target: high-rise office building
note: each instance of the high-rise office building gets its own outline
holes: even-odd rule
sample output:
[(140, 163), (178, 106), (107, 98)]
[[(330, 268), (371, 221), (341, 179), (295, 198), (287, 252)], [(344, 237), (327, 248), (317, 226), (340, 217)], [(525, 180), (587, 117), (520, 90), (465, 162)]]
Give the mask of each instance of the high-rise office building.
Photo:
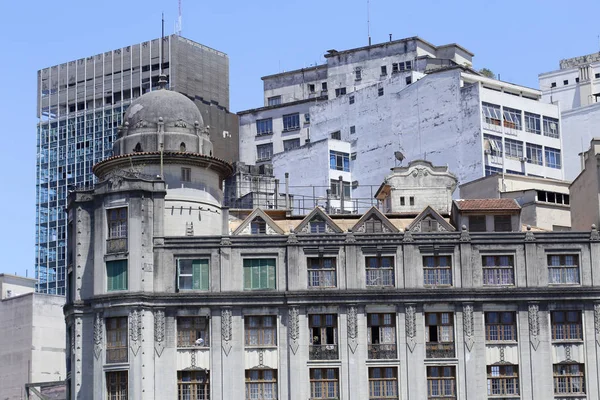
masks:
[(216, 157), (231, 161), (238, 159), (237, 133), (238, 129), (237, 115), (229, 113), (229, 60), (226, 54), (177, 35), (170, 35), (162, 39), (156, 39), (38, 70), (37, 115), (39, 119), (37, 129), (36, 222), (36, 264), (37, 292), (64, 294), (66, 270), (66, 201), (68, 190), (94, 184), (92, 165), (112, 155), (112, 145), (122, 121), (122, 116), (132, 100), (147, 92), (157, 89), (161, 66), (169, 81), (169, 88), (185, 95), (193, 100), (201, 112), (205, 125), (210, 126), (209, 132)]

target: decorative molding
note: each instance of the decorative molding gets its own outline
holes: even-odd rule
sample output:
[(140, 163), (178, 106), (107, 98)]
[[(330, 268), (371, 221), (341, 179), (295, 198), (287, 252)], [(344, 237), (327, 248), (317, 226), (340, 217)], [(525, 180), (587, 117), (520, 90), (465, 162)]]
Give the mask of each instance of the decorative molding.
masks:
[(406, 330), (407, 346), (412, 353), (416, 345), (416, 307), (413, 305), (407, 305), (405, 311), (405, 320)]
[(347, 327), (348, 341), (348, 345), (353, 354), (355, 352), (358, 345), (357, 335), (357, 307), (353, 305), (348, 307), (347, 314)]
[(174, 123), (174, 127), (176, 127), (187, 128), (187, 124), (183, 119), (179, 119)]
[(299, 346), (298, 342), (299, 336), (299, 309), (296, 307), (291, 307), (289, 310), (289, 322), (288, 329), (289, 343), (291, 351), (295, 355), (297, 351)]
[(230, 238), (231, 237), (225, 236), (221, 238), (220, 246), (231, 246), (232, 244), (232, 242)]
[(539, 345), (540, 341), (538, 336), (540, 332), (539, 319), (539, 304), (529, 304), (528, 311), (529, 330), (530, 336), (530, 343), (535, 351)]
[(221, 312), (221, 327), (222, 345), (222, 349), (227, 357), (232, 347), (231, 343), (232, 337), (232, 311), (228, 308), (224, 308)]
[(600, 346), (600, 303), (596, 303), (595, 305), (594, 303), (594, 324), (596, 340), (596, 344)]
[(164, 350), (165, 344), (165, 314), (163, 310), (157, 310), (154, 314), (154, 328), (155, 350), (159, 358)]
[(290, 235), (289, 233), (287, 243), (290, 244), (296, 244), (298, 243), (298, 239), (295, 233), (294, 232), (290, 232)]
[(566, 345), (565, 348), (565, 357), (567, 362), (571, 362), (572, 360), (572, 355), (571, 357), (572, 350), (572, 346), (570, 345)]
[(403, 242), (414, 242), (414, 239), (410, 230), (408, 229), (406, 229), (404, 233), (403, 240)]
[(531, 230), (531, 226), (529, 225), (528, 224), (526, 228), (525, 241), (527, 242), (531, 242), (536, 240), (534, 235), (532, 231)]
[(355, 243), (356, 241), (356, 239), (353, 232), (351, 231), (346, 234), (345, 243)]
[(473, 305), (469, 304), (465, 304), (463, 307), (463, 326), (464, 332), (465, 344), (469, 352), (470, 352), (472, 348), (475, 341), (474, 323), (473, 312)]
[[(103, 323), (103, 319), (98, 311), (95, 316), (94, 323), (94, 352), (96, 359), (99, 359), (102, 351), (103, 339), (103, 329), (104, 331)], [(73, 344), (72, 345), (72, 350), (74, 353), (75, 347), (75, 338), (73, 337), (72, 340)], [(72, 335), (75, 336), (75, 332), (74, 331)]]
[(500, 346), (499, 350), (500, 354), (500, 363), (505, 363), (505, 346)]
[(138, 128), (143, 128), (147, 127), (147, 122), (143, 120), (139, 120), (134, 126), (134, 128), (140, 129)]
[(258, 352), (259, 359), (259, 363), (258, 368), (264, 368), (264, 354), (265, 350), (263, 349), (259, 349)]
[(132, 310), (129, 315), (129, 323), (130, 343), (130, 347), (132, 351), (134, 356), (136, 356), (141, 346), (142, 336), (142, 312), (137, 310)]
[(600, 241), (600, 235), (597, 228), (595, 224), (592, 224), (591, 228), (590, 241)]
[(191, 368), (194, 369), (196, 368), (196, 355), (197, 357), (196, 350), (192, 348), (190, 356), (191, 360)]
[(461, 230), (460, 238), (460, 242), (470, 242), (471, 240), (469, 232), (467, 229), (466, 225), (462, 225)]

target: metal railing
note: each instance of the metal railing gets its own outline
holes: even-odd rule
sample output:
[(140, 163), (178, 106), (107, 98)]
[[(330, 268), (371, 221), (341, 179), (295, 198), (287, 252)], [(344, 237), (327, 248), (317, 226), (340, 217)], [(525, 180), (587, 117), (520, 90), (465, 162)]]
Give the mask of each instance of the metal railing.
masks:
[(426, 358), (455, 358), (455, 344), (452, 342), (440, 342), (438, 343), (426, 343)]
[(396, 344), (368, 344), (368, 359), (397, 359), (397, 351)]
[(309, 360), (335, 360), (339, 359), (338, 352), (338, 345), (334, 344), (327, 344), (325, 345), (310, 345), (309, 352)]

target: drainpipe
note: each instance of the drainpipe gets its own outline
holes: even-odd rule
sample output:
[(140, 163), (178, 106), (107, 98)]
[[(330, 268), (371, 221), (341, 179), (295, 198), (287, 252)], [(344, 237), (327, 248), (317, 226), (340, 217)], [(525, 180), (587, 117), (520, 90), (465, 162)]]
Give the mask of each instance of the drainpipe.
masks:
[(340, 209), (340, 213), (343, 214), (344, 214), (344, 207), (345, 199), (343, 183), (343, 177), (341, 176), (339, 176), (338, 181), (339, 181), (340, 199), (341, 204)]

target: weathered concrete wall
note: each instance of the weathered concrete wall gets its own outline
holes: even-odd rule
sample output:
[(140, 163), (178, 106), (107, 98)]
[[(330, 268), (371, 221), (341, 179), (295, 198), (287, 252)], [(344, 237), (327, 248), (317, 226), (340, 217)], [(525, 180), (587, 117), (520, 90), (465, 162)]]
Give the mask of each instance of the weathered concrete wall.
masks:
[[(268, 107), (268, 98), (276, 96), (281, 96), (281, 103), (287, 103), (295, 101), (302, 100), (315, 96), (320, 96), (322, 91), (322, 83), (327, 82), (327, 65), (319, 65), (321, 66), (307, 68), (280, 74), (271, 75), (263, 78), (264, 94), (264, 105)], [(314, 84), (314, 92), (310, 91), (308, 85)]]
[(581, 158), (579, 154), (587, 150), (590, 142), (594, 137), (600, 137), (600, 102), (592, 105), (573, 110), (567, 111), (562, 113), (562, 126), (565, 137), (563, 144), (563, 160), (565, 168), (565, 179), (570, 180), (574, 180), (581, 171)]
[(577, 177), (570, 186), (571, 220), (572, 230), (588, 230), (592, 224), (599, 226), (600, 220), (600, 170), (598, 167), (597, 154), (600, 153), (600, 147), (597, 141), (592, 141), (591, 149), (586, 152), (585, 169)]
[(42, 382), (62, 380), (66, 379), (66, 362), (65, 358), (66, 334), (66, 328), (63, 311), (65, 300), (65, 296), (58, 296), (42, 294), (36, 294), (33, 299), (33, 315), (31, 359), (32, 361), (31, 382)]

